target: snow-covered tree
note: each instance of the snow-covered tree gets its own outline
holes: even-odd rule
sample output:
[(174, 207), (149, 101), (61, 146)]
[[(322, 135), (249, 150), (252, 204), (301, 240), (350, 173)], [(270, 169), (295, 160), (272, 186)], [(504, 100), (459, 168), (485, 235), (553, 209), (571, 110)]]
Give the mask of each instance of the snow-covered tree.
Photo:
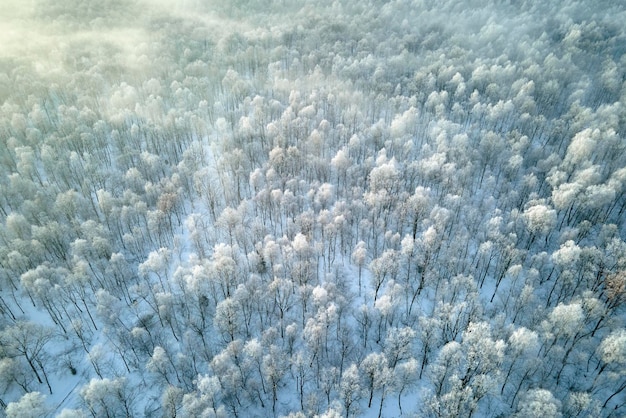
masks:
[(103, 379), (93, 379), (80, 390), (80, 395), (89, 413), (94, 417), (105, 416), (109, 417), (116, 416), (134, 416), (136, 413), (135, 407), (136, 399), (132, 387), (128, 387), (128, 381), (124, 378), (111, 379), (105, 378)]
[(559, 418), (562, 416), (561, 409), (561, 402), (556, 399), (550, 391), (543, 389), (531, 389), (523, 395), (519, 402), (517, 411), (515, 415), (517, 417), (542, 417)]
[(5, 412), (7, 418), (39, 418), (48, 416), (50, 412), (50, 407), (45, 402), (45, 396), (38, 392), (25, 393), (18, 401), (8, 403)]
[(53, 391), (49, 378), (48, 365), (49, 358), (45, 347), (52, 341), (54, 335), (51, 329), (37, 323), (28, 321), (20, 321), (11, 326), (4, 329), (0, 333), (0, 340), (8, 354), (12, 357), (17, 357), (22, 358), (26, 362), (26, 366), (31, 370), (34, 376), (40, 384), (46, 383), (48, 389), (51, 395)]

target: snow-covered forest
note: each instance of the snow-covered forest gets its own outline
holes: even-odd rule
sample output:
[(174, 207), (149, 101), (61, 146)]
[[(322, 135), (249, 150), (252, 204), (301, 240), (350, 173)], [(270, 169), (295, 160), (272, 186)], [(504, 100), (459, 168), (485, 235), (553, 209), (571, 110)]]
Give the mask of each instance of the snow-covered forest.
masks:
[(0, 417), (495, 417), (618, 417), (626, 415), (626, 5), (615, 0), (467, 0), (271, 0), (14, 0), (0, 4), (0, 344)]

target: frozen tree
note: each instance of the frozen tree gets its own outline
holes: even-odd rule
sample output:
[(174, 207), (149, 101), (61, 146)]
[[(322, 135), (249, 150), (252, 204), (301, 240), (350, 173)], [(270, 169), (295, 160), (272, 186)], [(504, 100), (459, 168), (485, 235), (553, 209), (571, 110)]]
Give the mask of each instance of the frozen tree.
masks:
[(514, 416), (520, 418), (524, 417), (535, 418), (535, 417), (558, 418), (562, 417), (561, 408), (561, 402), (557, 400), (549, 390), (541, 389), (531, 389), (523, 395), (519, 402), (517, 411)]
[(441, 322), (438, 318), (426, 316), (420, 316), (418, 319), (418, 337), (421, 342), (420, 346), (421, 362), (419, 377), (421, 379), (425, 367), (429, 362), (431, 354), (443, 344), (441, 340), (442, 334), (441, 327), (442, 329)]
[(305, 352), (301, 351), (296, 351), (291, 357), (291, 363), (292, 375), (295, 380), (296, 387), (298, 394), (301, 409), (305, 410), (305, 389), (312, 379), (313, 375), (310, 365), (311, 365), (311, 360)]
[(550, 305), (554, 300), (558, 301), (574, 296), (581, 283), (580, 262), (582, 250), (579, 246), (575, 244), (573, 240), (568, 240), (557, 250), (552, 253), (551, 258), (560, 273), (557, 280), (556, 279), (548, 295), (547, 304)]
[(339, 193), (347, 188), (347, 175), (348, 170), (352, 164), (352, 162), (349, 156), (349, 151), (345, 148), (343, 148), (338, 150), (334, 157), (330, 161), (331, 166), (335, 169), (336, 173), (338, 189)]
[(169, 249), (161, 247), (159, 250), (150, 252), (146, 261), (145, 261), (138, 266), (139, 273), (144, 276), (147, 276), (151, 273), (155, 275), (158, 279), (162, 290), (169, 289), (168, 277), (169, 262), (171, 258), (171, 252)]
[(435, 307), (432, 316), (438, 319), (441, 330), (441, 334), (444, 342), (456, 340), (472, 321), (476, 321), (480, 318), (482, 307), (478, 300), (478, 294), (475, 282), (471, 276), (467, 276), (459, 275), (448, 281), (440, 280), (439, 286), (440, 292), (440, 298)]
[(411, 318), (415, 304), (426, 283), (426, 276), (430, 262), (432, 250), (431, 246), (434, 242), (436, 238), (436, 230), (431, 225), (421, 238), (414, 239), (407, 235), (401, 240), (401, 266), (404, 274), (401, 277), (401, 282), (404, 287), (406, 317)]
[(393, 327), (388, 330), (384, 343), (384, 352), (387, 357), (389, 367), (393, 370), (399, 363), (412, 357), (413, 351), (412, 343), (417, 333), (411, 327), (397, 328)]
[(603, 340), (598, 349), (603, 362), (609, 365), (626, 365), (626, 330), (616, 330), (610, 334)]
[(583, 392), (571, 392), (568, 396), (566, 401), (563, 406), (563, 415), (570, 417), (599, 416), (602, 414), (601, 404), (589, 393)]
[(396, 251), (389, 249), (391, 250), (385, 250), (381, 256), (375, 259), (370, 263), (369, 268), (372, 273), (372, 286), (374, 289), (374, 301), (377, 300), (380, 289), (387, 280), (395, 280), (399, 268), (398, 263), (398, 255)]
[(53, 267), (46, 263), (41, 265), (34, 269), (29, 270), (21, 275), (20, 280), (23, 286), (31, 296), (45, 308), (53, 322), (65, 333), (68, 333), (65, 324), (70, 316), (66, 305), (67, 303), (65, 289), (61, 284), (62, 276), (69, 273), (65, 269)]
[(316, 204), (320, 206), (323, 209), (327, 209), (329, 205), (333, 202), (335, 194), (334, 186), (329, 183), (323, 183), (316, 192), (314, 200)]
[(224, 342), (233, 342), (241, 330), (240, 311), (235, 300), (231, 298), (227, 298), (218, 303), (215, 310), (214, 324), (217, 329), (222, 335)]
[(226, 230), (230, 246), (234, 245), (233, 244), (233, 240), (235, 232), (235, 228), (242, 222), (241, 214), (235, 209), (231, 207), (226, 207), (222, 212), (218, 218), (216, 224)]
[(135, 410), (133, 388), (129, 388), (127, 380), (124, 378), (109, 379), (105, 378), (103, 379), (93, 379), (80, 390), (80, 395), (85, 405), (90, 413), (94, 418), (99, 417), (118, 417), (116, 416), (130, 417), (135, 416), (136, 412)]
[(25, 380), (32, 380), (31, 376), (27, 374), (26, 379), (20, 379), (21, 376), (24, 376), (23, 370), (19, 361), (10, 357), (6, 357), (7, 353), (3, 351), (0, 352), (0, 380), (2, 383), (0, 386), (1, 393), (6, 393), (12, 385), (14, 383), (20, 385), (25, 392), (28, 392), (27, 386)]
[[(538, 350), (539, 346), (539, 338), (537, 333), (521, 326), (513, 332), (509, 338), (508, 343), (508, 354), (504, 359), (504, 363), (509, 365), (505, 373), (500, 393), (502, 394), (513, 372), (519, 375), (524, 370), (525, 372), (520, 380), (521, 384), (528, 375), (528, 367), (532, 365), (534, 357)], [(517, 364), (521, 360), (522, 365)]]
[(471, 417), (477, 409), (477, 405), (473, 399), (470, 387), (463, 387), (458, 376), (454, 375), (450, 377), (450, 386), (448, 391), (440, 396), (435, 397), (431, 396), (427, 397), (421, 407), (424, 412), (427, 416), (442, 417)]
[(463, 335), (462, 343), (451, 342), (442, 347), (436, 362), (429, 366), (429, 372), (434, 388), (434, 394), (430, 396), (426, 406), (433, 413), (438, 416), (471, 416), (478, 408), (481, 400), (490, 392), (497, 382), (499, 370), (504, 357), (505, 343), (501, 340), (496, 340), (492, 338), (490, 325), (483, 322), (469, 324)]
[(86, 418), (87, 416), (85, 412), (81, 409), (70, 409), (64, 408), (60, 413), (55, 416), (55, 418)]
[(312, 279), (314, 272), (314, 264), (312, 260), (312, 256), (314, 253), (314, 248), (303, 233), (298, 233), (294, 238), (291, 245), (294, 251), (295, 258), (294, 263), (292, 266), (292, 273), (298, 284), (301, 285), (308, 283)]
[(557, 218), (556, 211), (545, 204), (538, 203), (528, 207), (523, 213), (523, 217), (530, 232), (529, 246), (533, 243), (537, 236), (545, 236), (547, 241), (550, 231), (556, 226)]
[(194, 417), (226, 417), (227, 415), (223, 405), (220, 403), (222, 394), (219, 380), (216, 376), (203, 375), (199, 375), (195, 382), (197, 390), (192, 393), (188, 393), (183, 396), (182, 403), (182, 416), (191, 418)]
[(623, 329), (614, 331), (605, 338), (598, 347), (598, 353), (600, 357), (602, 365), (598, 372), (598, 377), (601, 373), (605, 372), (607, 379), (613, 383), (608, 391), (609, 395), (602, 405), (602, 408), (606, 408), (610, 401), (621, 393), (626, 389), (626, 381), (624, 372), (626, 363), (626, 332)]
[(599, 136), (599, 131), (594, 132), (592, 129), (588, 128), (577, 133), (571, 141), (567, 148), (566, 155), (564, 159), (564, 164), (569, 168), (573, 168), (580, 164), (586, 163), (596, 147), (596, 142)]
[[(278, 314), (279, 328), (282, 336), (284, 335), (285, 321), (289, 318), (289, 314), (296, 304), (295, 292), (294, 291), (295, 287), (292, 281), (284, 279), (275, 278), (272, 282), (269, 283), (269, 295), (273, 300), (272, 304), (274, 313)], [(303, 318), (306, 310), (303, 306)]]
[(401, 414), (402, 414), (402, 396), (405, 390), (409, 388), (416, 383), (418, 379), (419, 369), (418, 361), (412, 357), (396, 366), (393, 372), (393, 382), (394, 388), (398, 393), (398, 407)]
[(25, 393), (17, 402), (11, 402), (7, 405), (5, 410), (7, 418), (39, 418), (48, 416), (50, 409), (45, 402), (45, 396), (38, 392)]
[(357, 365), (353, 363), (346, 369), (341, 378), (341, 381), (339, 387), (339, 394), (344, 410), (346, 418), (358, 414), (358, 402), (361, 397), (361, 392), (359, 371)]
[(440, 397), (454, 388), (450, 383), (450, 378), (454, 377), (457, 382), (459, 380), (458, 373), (459, 366), (463, 363), (463, 355), (461, 350), (461, 346), (458, 342), (454, 341), (446, 344), (440, 350), (435, 362), (428, 366), (428, 375), (434, 387), (433, 402)]
[(548, 319), (541, 324), (544, 330), (546, 341), (544, 344), (544, 352), (548, 352), (560, 341), (571, 338), (580, 331), (584, 320), (584, 312), (580, 303), (573, 303), (569, 304), (560, 304), (553, 309), (548, 316)]
[(352, 254), (352, 258), (353, 262), (357, 265), (358, 269), (358, 276), (359, 296), (362, 288), (361, 277), (362, 279), (362, 269), (365, 264), (366, 259), (367, 255), (367, 251), (365, 242), (359, 241), (356, 246)]
[(22, 356), (35, 377), (40, 384), (46, 383), (50, 394), (52, 394), (52, 388), (48, 376), (46, 364), (48, 360), (48, 355), (46, 351), (46, 346), (53, 340), (53, 333), (51, 329), (37, 323), (20, 321), (11, 326), (6, 328), (0, 332), (0, 340), (8, 352), (15, 356)]
[(419, 221), (423, 219), (429, 211), (431, 203), (431, 198), (430, 196), (431, 192), (430, 188), (425, 188), (422, 186), (418, 186), (415, 190), (414, 194), (410, 196), (406, 203), (406, 211), (409, 218), (411, 220), (410, 225), (413, 239), (416, 239), (417, 232), (419, 224)]
[(502, 340), (494, 340), (492, 336), (491, 327), (488, 323), (482, 322), (478, 323), (470, 323), (467, 328), (463, 333), (463, 347), (465, 351), (466, 359), (466, 369), (462, 379), (464, 384), (474, 385), (478, 380), (482, 380), (477, 385), (474, 389), (474, 395), (477, 400), (484, 396), (489, 389), (488, 383), (495, 384), (486, 380), (495, 380), (494, 378), (497, 374), (504, 358), (506, 343)]
[(282, 386), (285, 375), (288, 369), (288, 363), (281, 349), (273, 344), (268, 347), (268, 353), (263, 356), (262, 365), (263, 374), (269, 387), (269, 392), (271, 393), (272, 413), (276, 413), (277, 404), (279, 400), (279, 390)]
[(379, 408), (379, 417), (380, 417), (385, 396), (389, 389), (388, 387), (391, 383), (392, 373), (388, 366), (387, 361), (384, 355), (379, 353), (370, 353), (361, 362), (360, 367), (364, 390), (366, 390), (368, 394), (368, 408), (372, 407), (372, 403), (374, 392), (380, 390), (381, 398)]
[(182, 408), (182, 401), (184, 393), (183, 389), (172, 386), (167, 386), (163, 393), (161, 397), (161, 407), (163, 411), (163, 415), (168, 416), (176, 417)]
[(236, 257), (238, 247), (232, 247), (226, 244), (219, 243), (214, 246), (212, 259), (210, 265), (209, 273), (211, 278), (217, 286), (216, 286), (221, 292), (220, 298), (230, 298), (237, 285), (237, 273), (239, 272)]
[[(156, 346), (151, 357), (146, 365), (147, 370), (155, 374), (165, 381), (169, 385), (180, 384), (180, 378), (178, 374), (177, 367), (163, 347), (159, 346)], [(172, 381), (174, 376), (176, 377), (176, 381)]]

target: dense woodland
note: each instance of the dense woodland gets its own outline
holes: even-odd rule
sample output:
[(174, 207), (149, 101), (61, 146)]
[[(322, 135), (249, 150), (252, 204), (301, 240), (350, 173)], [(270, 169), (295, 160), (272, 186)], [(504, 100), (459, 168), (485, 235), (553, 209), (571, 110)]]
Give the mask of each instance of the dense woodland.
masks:
[(617, 417), (626, 415), (626, 108), (626, 8), (618, 1), (393, 0), (243, 1), (36, 0), (3, 7), (6, 42), (0, 49), (0, 416), (14, 417), (468, 417)]

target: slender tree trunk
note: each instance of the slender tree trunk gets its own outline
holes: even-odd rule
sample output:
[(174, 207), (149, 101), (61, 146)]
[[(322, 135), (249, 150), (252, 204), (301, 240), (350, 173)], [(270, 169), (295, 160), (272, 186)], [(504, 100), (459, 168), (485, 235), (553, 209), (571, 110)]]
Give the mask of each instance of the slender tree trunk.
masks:
[(25, 357), (30, 367), (34, 373), (39, 383), (42, 384), (43, 382), (37, 370), (36, 369), (32, 359), (29, 356), (25, 355)]
[(380, 404), (379, 405), (378, 418), (381, 418), (382, 414), (383, 407), (385, 395), (385, 386), (382, 387), (382, 388)]
[(45, 381), (51, 395), (53, 393), (48, 377), (46, 372), (40, 360), (37, 360), (37, 362), (44, 376)]
[(626, 381), (624, 381), (620, 387), (610, 396), (607, 399), (602, 406), (602, 409), (605, 409), (612, 398), (619, 394), (620, 393), (625, 389), (626, 389)]

